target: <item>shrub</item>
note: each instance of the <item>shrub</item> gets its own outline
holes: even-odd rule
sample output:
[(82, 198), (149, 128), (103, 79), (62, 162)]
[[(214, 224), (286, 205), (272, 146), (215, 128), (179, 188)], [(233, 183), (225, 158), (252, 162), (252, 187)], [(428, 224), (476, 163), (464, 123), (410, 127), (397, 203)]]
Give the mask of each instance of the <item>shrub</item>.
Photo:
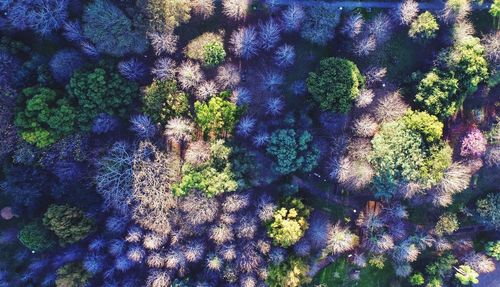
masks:
[(454, 78), (453, 73), (447, 73), (434, 69), (434, 70), (426, 74), (424, 78), (419, 82), (417, 89), (417, 93), (414, 101), (426, 111), (431, 114), (436, 116), (441, 119), (444, 119), (455, 114), (461, 104), (458, 101), (456, 94), (458, 90), (458, 80)]
[(75, 207), (72, 207), (68, 205), (59, 205), (51, 204), (43, 217), (43, 224), (57, 235), (63, 244), (70, 243), (74, 243), (86, 237), (89, 233), (93, 231), (95, 227), (94, 221), (86, 216), (82, 211)]
[(489, 194), (484, 198), (478, 200), (476, 204), (476, 210), (479, 216), (479, 221), (484, 224), (492, 227), (499, 231), (500, 227), (500, 196), (499, 192), (494, 194)]
[(257, 33), (252, 25), (247, 27), (241, 27), (233, 32), (230, 39), (231, 49), (234, 54), (238, 57), (240, 57), (246, 60), (252, 58), (258, 54), (258, 44)]
[(292, 4), (287, 6), (287, 8), (283, 11), (282, 16), (283, 30), (286, 32), (290, 32), (299, 30), (300, 26), (302, 23), (305, 17), (305, 13), (303, 9), (299, 4), (295, 3)]
[(55, 243), (50, 233), (41, 223), (37, 222), (32, 222), (32, 223), (25, 225), (20, 231), (18, 235), (19, 241), (25, 246), (29, 249), (33, 251), (43, 251), (54, 247)]
[(267, 225), (268, 234), (272, 239), (275, 244), (286, 248), (291, 246), (297, 242), (304, 234), (308, 227), (307, 221), (311, 210), (303, 204), (299, 199), (288, 197), (280, 204), (280, 207), (274, 212), (272, 220)]
[(55, 283), (57, 287), (78, 287), (85, 286), (88, 282), (92, 276), (91, 274), (84, 269), (82, 263), (70, 263), (65, 265), (57, 270), (57, 278)]
[(82, 67), (84, 63), (84, 60), (80, 53), (75, 50), (71, 49), (67, 49), (56, 52), (50, 61), (49, 65), (53, 76), (55, 80), (61, 83), (67, 83), (75, 71)]
[(293, 256), (281, 263), (277, 264), (273, 264), (269, 267), (268, 272), (268, 276), (265, 283), (271, 287), (279, 287), (283, 286), (292, 287), (297, 287), (307, 283), (311, 281), (311, 278), (308, 277), (309, 270), (309, 266), (302, 258)]
[(435, 227), (435, 231), (438, 236), (448, 235), (451, 234), (457, 230), (458, 230), (459, 226), (459, 222), (457, 217), (456, 214), (450, 213), (446, 213), (442, 215), (441, 215), (438, 220)]
[(292, 129), (281, 129), (272, 133), (267, 146), (266, 151), (273, 156), (275, 160), (273, 168), (279, 173), (284, 175), (292, 173), (296, 171), (305, 172), (310, 172), (316, 167), (319, 157), (319, 151), (312, 143), (312, 135), (306, 131), (299, 133)]
[(213, 138), (222, 137), (226, 137), (230, 135), (234, 129), (239, 116), (239, 110), (237, 106), (229, 101), (230, 92), (223, 92), (218, 95), (211, 98), (208, 103), (195, 102), (196, 120), (197, 124), (202, 128), (203, 132)]
[(242, 20), (246, 18), (250, 9), (250, 5), (252, 4), (252, 0), (223, 0), (222, 3), (223, 10), (223, 14), (229, 18), (235, 20)]
[(479, 277), (479, 274), (469, 266), (467, 265), (460, 265), (458, 269), (456, 269), (455, 278), (457, 278), (460, 282), (463, 285), (478, 284), (479, 282), (480, 281), (476, 278)]
[(123, 118), (127, 117), (130, 110), (130, 106), (134, 98), (138, 92), (138, 88), (135, 83), (127, 81), (112, 68), (107, 65), (101, 65), (101, 66), (89, 71), (78, 72), (74, 74), (66, 88), (70, 98), (78, 103), (79, 107), (79, 115), (77, 119), (80, 125), (83, 130), (89, 130), (92, 122), (99, 114), (104, 113), (111, 115), (115, 115)]
[(464, 137), (461, 144), (460, 155), (464, 157), (478, 158), (483, 156), (486, 152), (487, 140), (481, 132), (477, 127), (473, 127)]
[(190, 12), (192, 7), (191, 0), (178, 0), (174, 1), (152, 0), (147, 0), (143, 5), (144, 9), (149, 21), (149, 25), (151, 29), (163, 33), (164, 33), (172, 30), (181, 24), (186, 22), (190, 20)]
[(416, 1), (412, 0), (405, 0), (405, 1), (399, 4), (398, 7), (395, 12), (395, 17), (399, 24), (406, 25), (410, 25), (417, 16), (419, 11), (418, 3)]
[(340, 15), (339, 11), (335, 8), (326, 4), (324, 5), (315, 5), (307, 8), (306, 12), (306, 16), (304, 22), (302, 23), (301, 36), (312, 43), (317, 44), (322, 46), (326, 45), (329, 41), (333, 39), (334, 35), (334, 29), (338, 24), (340, 20)]
[(95, 0), (86, 7), (82, 16), (83, 22), (83, 28), (84, 34), (96, 47), (99, 52), (108, 54), (120, 57), (129, 53), (135, 53), (142, 54), (147, 48), (147, 40), (144, 34), (140, 31), (134, 28), (130, 20), (121, 10), (108, 0)]
[(364, 79), (355, 64), (349, 60), (338, 58), (329, 58), (321, 60), (319, 68), (317, 72), (310, 72), (307, 81), (308, 89), (314, 100), (319, 106), (322, 111), (333, 111), (345, 113), (350, 110), (353, 102), (359, 95), (359, 89), (364, 85)]
[(188, 95), (178, 89), (177, 84), (174, 80), (156, 80), (144, 89), (143, 104), (142, 110), (146, 114), (156, 123), (165, 124), (170, 118), (181, 116), (186, 116), (189, 111), (189, 102)]
[(22, 90), (22, 97), (18, 100), (21, 104), (21, 109), (16, 113), (15, 123), (19, 130), (22, 138), (29, 143), (33, 144), (40, 148), (47, 147), (63, 137), (72, 133), (75, 129), (75, 122), (77, 118), (76, 112), (67, 99), (59, 97), (56, 92), (48, 88), (39, 88), (33, 87)]
[(224, 44), (222, 35), (208, 32), (194, 39), (187, 45), (186, 50), (186, 56), (192, 59), (197, 60), (202, 62), (204, 66), (211, 67), (216, 66), (223, 62), (226, 55), (224, 48)]
[(439, 28), (439, 26), (434, 16), (428, 11), (426, 11), (418, 16), (411, 24), (409, 32), (409, 37), (423, 41), (425, 41), (434, 38)]

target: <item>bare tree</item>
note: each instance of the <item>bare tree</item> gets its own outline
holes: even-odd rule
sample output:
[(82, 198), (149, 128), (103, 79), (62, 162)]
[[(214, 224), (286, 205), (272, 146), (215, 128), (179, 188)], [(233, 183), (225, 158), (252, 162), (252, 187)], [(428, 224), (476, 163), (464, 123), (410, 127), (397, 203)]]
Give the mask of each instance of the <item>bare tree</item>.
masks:
[(253, 117), (249, 116), (244, 116), (244, 117), (240, 119), (240, 121), (237, 126), (236, 130), (238, 134), (245, 137), (250, 135), (253, 131), (255, 127), (256, 121)]
[(143, 139), (147, 139), (151, 138), (155, 135), (157, 131), (157, 127), (156, 126), (148, 116), (144, 115), (140, 114), (142, 115), (137, 115), (133, 116), (130, 120), (131, 125), (130, 129), (140, 138)]
[(353, 129), (354, 133), (358, 136), (363, 137), (373, 137), (377, 131), (378, 129), (378, 125), (374, 118), (368, 114), (364, 114), (354, 122)]
[(194, 125), (187, 119), (179, 117), (176, 117), (169, 120), (166, 125), (164, 134), (168, 137), (179, 143), (182, 143), (190, 141), (193, 135), (194, 129)]
[(363, 26), (364, 22), (362, 15), (358, 13), (354, 13), (354, 14), (349, 15), (345, 21), (344, 25), (342, 26), (341, 31), (344, 35), (352, 39), (353, 38), (360, 34), (362, 26)]
[(417, 16), (419, 11), (418, 3), (416, 1), (412, 0), (405, 0), (404, 2), (400, 3), (396, 9), (395, 10), (394, 17), (398, 24), (404, 25), (406, 26), (410, 25)]
[(223, 89), (230, 88), (234, 88), (239, 84), (241, 79), (240, 75), (240, 71), (238, 67), (235, 65), (230, 63), (226, 63), (218, 68), (217, 71), (216, 81), (220, 88)]
[(242, 27), (232, 33), (230, 40), (231, 48), (232, 52), (238, 57), (245, 59), (250, 59), (258, 54), (258, 45), (259, 43), (257, 37), (257, 32), (253, 26), (249, 26), (247, 27)]
[(489, 61), (493, 67), (497, 67), (500, 66), (500, 31), (496, 31), (486, 35), (483, 37), (482, 42), (485, 49), (486, 55)]
[(372, 66), (367, 69), (364, 73), (364, 75), (366, 79), (366, 83), (369, 87), (377, 83), (381, 82), (386, 75), (387, 71), (388, 70), (384, 67), (374, 67)]
[(222, 2), (223, 10), (223, 14), (230, 18), (234, 20), (242, 20), (246, 18), (252, 2), (251, 0), (223, 0)]
[(368, 24), (368, 30), (370, 34), (374, 36), (377, 43), (378, 44), (380, 44), (388, 40), (389, 37), (392, 32), (392, 23), (389, 16), (388, 16), (384, 13), (380, 13), (372, 19)]
[(155, 32), (153, 33), (148, 33), (148, 37), (150, 38), (151, 44), (154, 50), (156, 55), (158, 56), (164, 53), (171, 54), (175, 53), (177, 49), (178, 36), (174, 34), (173, 30), (162, 33)]
[(471, 5), (470, 0), (447, 0), (444, 8), (441, 13), (441, 17), (446, 23), (450, 24), (456, 21), (459, 21), (464, 19), (470, 14), (471, 10)]
[(197, 141), (189, 144), (186, 151), (185, 156), (185, 160), (189, 163), (196, 166), (202, 164), (206, 162), (210, 159), (210, 145), (207, 143), (203, 141)]
[(192, 9), (195, 14), (200, 15), (204, 18), (202, 19), (206, 19), (208, 18), (214, 14), (215, 8), (214, 0), (193, 0), (191, 4), (192, 5)]
[(155, 79), (162, 80), (173, 79), (175, 78), (176, 70), (176, 62), (171, 59), (167, 57), (163, 57), (165, 58), (161, 58), (156, 61), (152, 70), (152, 73), (155, 77)]
[(355, 248), (359, 243), (359, 239), (356, 235), (349, 231), (348, 227), (343, 227), (338, 223), (329, 228), (328, 232), (327, 241), (327, 245), (323, 252), (324, 255), (329, 254), (340, 254), (351, 250)]
[(295, 59), (295, 50), (293, 46), (286, 44), (277, 48), (276, 52), (275, 50), (274, 60), (277, 65), (281, 67), (288, 67), (292, 65), (294, 63)]
[(300, 26), (303, 21), (305, 17), (305, 13), (302, 7), (296, 3), (294, 3), (290, 5), (283, 11), (282, 18), (283, 28), (285, 32), (290, 32), (299, 30)]
[(375, 50), (377, 41), (373, 35), (366, 35), (362, 37), (361, 37), (357, 40), (356, 40), (354, 44), (353, 51), (357, 56), (365, 57)]
[(202, 72), (199, 64), (189, 60), (188, 61), (184, 61), (178, 69), (177, 74), (178, 72), (178, 79), (180, 83), (182, 88), (187, 90), (193, 88), (205, 78)]
[(283, 100), (279, 97), (270, 97), (266, 102), (265, 106), (266, 114), (272, 115), (274, 116), (278, 115), (282, 113), (284, 109), (284, 104)]
[(198, 100), (203, 101), (210, 98), (218, 92), (217, 86), (215, 82), (213, 81), (204, 81), (196, 88), (195, 95)]
[(372, 103), (374, 96), (374, 94), (372, 90), (363, 88), (362, 90), (361, 88), (360, 95), (355, 99), (355, 103), (356, 107), (361, 108), (362, 108), (366, 107)]
[(395, 120), (400, 117), (405, 113), (408, 108), (407, 104), (403, 100), (398, 90), (394, 92), (390, 93), (379, 99), (375, 108), (375, 115), (378, 121), (383, 122), (387, 122)]
[(265, 22), (262, 22), (258, 24), (259, 30), (259, 34), (258, 32), (260, 45), (266, 51), (274, 48), (279, 41), (280, 37), (281, 28), (278, 22), (271, 18)]

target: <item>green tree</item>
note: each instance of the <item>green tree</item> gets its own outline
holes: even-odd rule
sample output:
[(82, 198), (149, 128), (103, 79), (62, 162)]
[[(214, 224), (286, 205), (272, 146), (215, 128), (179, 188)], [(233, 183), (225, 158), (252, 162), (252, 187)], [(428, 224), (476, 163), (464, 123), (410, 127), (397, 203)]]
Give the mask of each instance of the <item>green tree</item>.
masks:
[(411, 24), (409, 32), (409, 36), (412, 38), (417, 39), (421, 41), (426, 41), (430, 39), (435, 38), (436, 34), (439, 29), (438, 23), (435, 17), (428, 10), (418, 16)]
[(476, 271), (469, 266), (467, 265), (461, 265), (456, 271), (455, 277), (459, 280), (462, 285), (478, 284), (479, 282), (480, 281), (476, 278), (480, 276), (479, 275)]
[(304, 234), (308, 227), (308, 220), (310, 212), (310, 209), (303, 204), (302, 201), (296, 198), (288, 197), (280, 203), (280, 208), (275, 211), (273, 215), (273, 219), (268, 223), (268, 234), (272, 239), (274, 243), (283, 247), (289, 247), (297, 242)]
[(19, 100), (21, 106), (16, 115), (15, 122), (16, 126), (20, 129), (20, 133), (22, 138), (29, 143), (33, 144), (40, 148), (47, 147), (63, 137), (72, 133), (75, 129), (75, 124), (76, 112), (67, 99), (59, 97), (55, 91), (48, 88), (41, 88), (33, 87), (24, 89)]
[(322, 111), (331, 111), (345, 113), (350, 110), (353, 102), (360, 94), (360, 89), (364, 84), (364, 79), (356, 65), (352, 62), (345, 59), (332, 57), (324, 59), (320, 62), (320, 68), (315, 72), (310, 72), (307, 81), (308, 92), (312, 95), (313, 99), (319, 106)]
[(281, 263), (269, 266), (268, 271), (268, 276), (266, 280), (267, 285), (271, 287), (297, 287), (310, 282), (311, 278), (308, 276), (309, 268), (308, 264), (301, 257), (291, 256), (285, 261)]
[(84, 287), (92, 276), (89, 272), (84, 269), (82, 263), (68, 263), (57, 270), (57, 278), (55, 283), (57, 287)]
[(95, 227), (94, 221), (86, 216), (80, 209), (66, 205), (61, 205), (51, 204), (43, 217), (43, 223), (46, 227), (54, 232), (59, 238), (62, 244), (70, 243), (74, 243), (86, 237), (89, 233), (93, 231)]
[(490, 8), (489, 12), (492, 16), (494, 19), (494, 26), (498, 29), (500, 25), (500, 0), (494, 0), (493, 3)]
[(499, 231), (500, 227), (500, 193), (490, 193), (484, 198), (478, 200), (476, 204), (476, 210), (479, 216), (479, 221), (484, 224), (492, 227)]
[(435, 227), (435, 231), (438, 236), (442, 236), (446, 234), (451, 234), (457, 230), (458, 230), (459, 226), (459, 222), (457, 217), (456, 214), (452, 213), (444, 213), (444, 214), (440, 216), (437, 222)]
[(49, 231), (39, 222), (33, 222), (26, 225), (19, 231), (18, 238), (21, 243), (29, 249), (35, 251), (41, 251), (49, 249), (55, 245), (54, 239), (51, 235)]
[(456, 113), (458, 108), (457, 96), (458, 86), (458, 80), (454, 78), (453, 73), (446, 73), (435, 69), (426, 74), (424, 78), (420, 82), (417, 88), (417, 93), (414, 101), (424, 110), (431, 114), (436, 116), (441, 119), (444, 119)]
[(143, 104), (143, 112), (151, 118), (156, 123), (166, 124), (168, 120), (175, 117), (188, 115), (189, 111), (189, 99), (186, 93), (178, 89), (177, 84), (175, 80), (164, 80), (156, 81), (156, 80), (144, 89)]
[(279, 173), (284, 175), (292, 173), (296, 171), (305, 172), (310, 172), (317, 166), (317, 162), (319, 158), (319, 151), (312, 143), (312, 136), (308, 131), (304, 131), (298, 134), (294, 129), (281, 129), (272, 133), (266, 151), (275, 158), (274, 169)]
[(496, 260), (500, 260), (500, 240), (496, 241), (492, 241), (487, 243), (485, 247), (486, 254), (496, 259)]
[(211, 67), (218, 65), (223, 62), (226, 55), (224, 48), (224, 43), (223, 38), (221, 34), (212, 33), (208, 32), (194, 39), (187, 45), (186, 50), (186, 54), (189, 58), (200, 61), (206, 66)]
[(129, 116), (132, 102), (134, 98), (139, 92), (138, 86), (133, 82), (128, 81), (119, 74), (108, 64), (102, 62), (99, 67), (89, 71), (78, 72), (73, 75), (66, 89), (71, 99), (78, 103), (79, 108), (79, 112), (78, 120), (83, 130), (90, 129), (91, 124), (95, 117), (102, 113), (119, 116), (124, 118)]
[(138, 7), (144, 7), (149, 20), (150, 27), (159, 32), (163, 32), (172, 30), (181, 24), (189, 21), (191, 9), (192, 7), (191, 0), (171, 0), (167, 1), (163, 0), (138, 0)]
[(421, 272), (416, 272), (409, 277), (409, 281), (412, 286), (422, 286), (425, 282), (424, 277)]
[(239, 110), (237, 106), (229, 100), (230, 94), (229, 92), (225, 91), (211, 98), (208, 103), (196, 101), (195, 103), (196, 121), (206, 135), (208, 135), (212, 138), (226, 137), (232, 134), (239, 116)]

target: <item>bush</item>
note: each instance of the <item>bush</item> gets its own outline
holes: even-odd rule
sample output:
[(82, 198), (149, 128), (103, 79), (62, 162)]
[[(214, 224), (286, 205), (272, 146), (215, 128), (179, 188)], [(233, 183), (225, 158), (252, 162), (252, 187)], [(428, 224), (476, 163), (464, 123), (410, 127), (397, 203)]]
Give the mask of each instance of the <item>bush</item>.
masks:
[(223, 92), (218, 95), (211, 98), (208, 103), (199, 102), (195, 102), (196, 121), (206, 135), (208, 135), (213, 138), (226, 137), (232, 134), (239, 117), (239, 109), (235, 104), (229, 101), (230, 93), (228, 92)]
[(139, 92), (137, 85), (126, 80), (111, 67), (106, 64), (102, 64), (93, 70), (79, 72), (75, 73), (66, 87), (69, 97), (78, 103), (79, 109), (79, 115), (77, 119), (82, 130), (90, 130), (92, 121), (100, 114), (104, 113), (118, 116), (124, 118), (128, 117), (133, 99)]
[(91, 274), (84, 269), (82, 263), (69, 263), (58, 269), (57, 272), (56, 287), (80, 287), (85, 286), (91, 277)]
[(450, 213), (446, 213), (442, 215), (441, 215), (438, 220), (435, 227), (435, 231), (438, 236), (448, 235), (451, 234), (457, 230), (458, 230), (459, 226), (459, 222), (457, 217), (456, 214)]
[(121, 10), (108, 0), (95, 0), (86, 7), (82, 16), (83, 22), (83, 28), (84, 34), (96, 47), (99, 52), (121, 57), (129, 53), (136, 53), (141, 54), (147, 49), (148, 43), (147, 39), (143, 33), (134, 28), (130, 20)]
[(268, 234), (273, 240), (275, 244), (286, 248), (291, 246), (297, 242), (304, 234), (308, 227), (308, 220), (310, 212), (310, 209), (303, 204), (302, 201), (296, 198), (287, 197), (283, 201), (273, 215), (273, 219), (267, 225)]
[(399, 120), (383, 124), (380, 130), (372, 140), (373, 150), (370, 160), (374, 166), (376, 171), (376, 181), (380, 184), (382, 184), (381, 189), (389, 192), (400, 183), (407, 182), (412, 182), (417, 183), (427, 188), (432, 186), (442, 179), (445, 170), (451, 163), (451, 158), (452, 152), (451, 148), (440, 140), (443, 126), (434, 116), (431, 116), (424, 112), (410, 112)]
[(418, 16), (411, 24), (409, 32), (409, 36), (412, 38), (417, 39), (421, 41), (426, 41), (436, 37), (436, 34), (439, 29), (439, 26), (437, 22), (435, 17), (428, 11), (426, 11)]
[(350, 110), (353, 102), (359, 95), (360, 89), (364, 84), (364, 79), (355, 64), (348, 60), (340, 58), (329, 58), (321, 60), (319, 68), (317, 72), (310, 72), (307, 81), (308, 89), (314, 99), (322, 111), (333, 111), (345, 113)]
[(266, 150), (269, 154), (273, 156), (275, 160), (273, 168), (279, 173), (284, 175), (292, 173), (296, 171), (303, 172), (310, 172), (316, 167), (319, 157), (319, 151), (312, 143), (312, 135), (307, 131), (299, 133), (292, 129), (281, 129), (272, 133), (268, 144)]
[(479, 221), (484, 224), (492, 227), (499, 231), (500, 227), (500, 193), (492, 193), (481, 199), (477, 201), (476, 206), (476, 210), (479, 216)]
[(48, 88), (39, 88), (33, 87), (24, 89), (20, 98), (21, 108), (16, 114), (15, 123), (19, 130), (22, 138), (29, 143), (33, 144), (40, 148), (46, 147), (54, 143), (61, 138), (70, 134), (75, 131), (75, 122), (77, 118), (76, 112), (67, 99), (59, 97), (56, 92)]
[(309, 271), (309, 267), (307, 263), (302, 258), (293, 256), (281, 263), (277, 264), (273, 264), (269, 267), (268, 272), (268, 276), (265, 283), (271, 287), (280, 287), (284, 286), (291, 287), (295, 287), (302, 286), (307, 283), (311, 281), (311, 279), (308, 275)]
[(301, 36), (312, 43), (324, 46), (334, 37), (334, 31), (340, 20), (340, 12), (335, 8), (326, 4), (324, 5), (316, 5), (309, 7), (306, 11), (306, 16), (304, 22), (302, 23)]
[(19, 241), (25, 246), (29, 249), (33, 251), (43, 251), (49, 249), (55, 245), (55, 243), (50, 233), (41, 223), (37, 222), (32, 222), (32, 223), (25, 225), (20, 231), (18, 235)]
[(186, 50), (186, 56), (192, 59), (197, 60), (202, 62), (204, 66), (211, 67), (216, 66), (223, 62), (226, 55), (224, 48), (224, 44), (222, 35), (213, 33), (205, 33), (200, 36), (194, 39), (187, 45)]
[(167, 121), (172, 118), (187, 115), (189, 111), (189, 99), (187, 94), (179, 90), (175, 80), (156, 80), (144, 89), (143, 104), (142, 110), (146, 114), (156, 123), (166, 124)]
[(62, 244), (70, 243), (74, 243), (86, 237), (89, 233), (93, 231), (95, 227), (94, 221), (86, 216), (82, 211), (75, 207), (72, 207), (68, 205), (59, 205), (51, 204), (43, 217), (43, 223), (46, 227), (54, 232), (60, 239)]
[(53, 76), (56, 81), (63, 84), (67, 83), (75, 71), (82, 67), (84, 63), (84, 59), (81, 54), (77, 51), (72, 49), (67, 49), (56, 52), (50, 61), (49, 65)]
[(424, 78), (419, 82), (417, 89), (417, 93), (414, 101), (426, 111), (431, 114), (436, 116), (441, 119), (444, 119), (455, 114), (462, 103), (459, 103), (457, 98), (458, 84), (458, 80), (454, 78), (453, 73), (447, 73), (434, 69), (434, 70), (426, 74)]

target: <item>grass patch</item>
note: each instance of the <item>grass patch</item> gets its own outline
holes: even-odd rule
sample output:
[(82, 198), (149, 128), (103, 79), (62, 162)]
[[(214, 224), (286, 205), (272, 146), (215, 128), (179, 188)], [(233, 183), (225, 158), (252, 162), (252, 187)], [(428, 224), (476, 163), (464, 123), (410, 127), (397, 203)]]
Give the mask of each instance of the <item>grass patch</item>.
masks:
[(394, 271), (390, 263), (386, 263), (383, 269), (376, 268), (369, 265), (361, 270), (360, 275), (360, 280), (351, 286), (362, 287), (386, 287), (390, 286), (390, 282), (395, 276)]
[(340, 258), (325, 268), (313, 278), (312, 286), (320, 286), (337, 287), (352, 286), (353, 282), (349, 278), (349, 274), (351, 267), (348, 261), (344, 258)]

